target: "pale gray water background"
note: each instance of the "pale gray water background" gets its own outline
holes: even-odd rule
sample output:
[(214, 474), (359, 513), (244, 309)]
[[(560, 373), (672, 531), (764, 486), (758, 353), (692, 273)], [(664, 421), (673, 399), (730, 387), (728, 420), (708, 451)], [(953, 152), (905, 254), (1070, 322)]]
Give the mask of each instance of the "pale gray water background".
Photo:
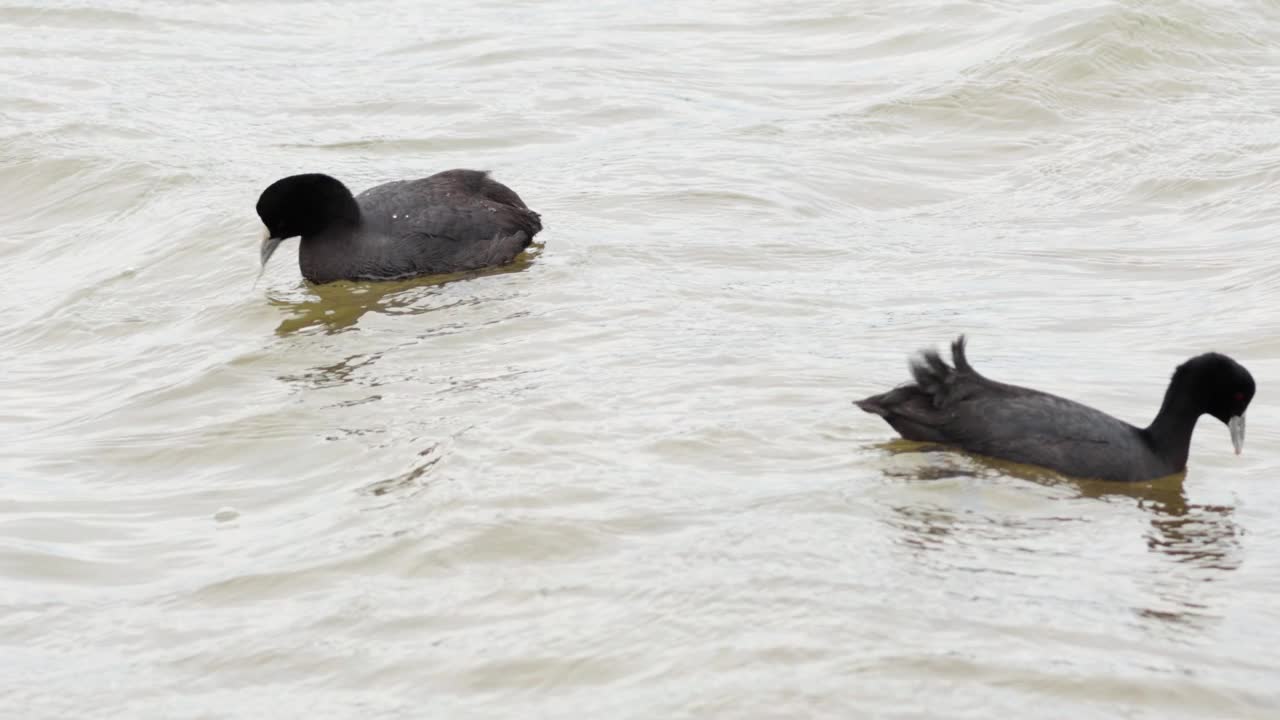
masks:
[[(1280, 418), (1280, 5), (1273, 1), (1129, 2), (75, 2), (19, 0), (0, 5), (0, 394), (0, 716), (8, 718), (1280, 718)], [(907, 355), (965, 331), (975, 365), (998, 379), (1055, 390), (1145, 425), (1176, 362), (1211, 348), (1236, 355), (1259, 380), (1244, 456), (1233, 457), (1225, 427), (1203, 420), (1186, 478), (1127, 488), (1022, 476), (951, 454), (890, 451), (890, 429), (849, 402), (904, 380)], [(289, 242), (256, 287), (259, 191), (286, 173), (325, 170), (355, 188), (458, 166), (491, 169), (545, 216), (544, 246), (511, 270), (444, 283), (305, 287)]]

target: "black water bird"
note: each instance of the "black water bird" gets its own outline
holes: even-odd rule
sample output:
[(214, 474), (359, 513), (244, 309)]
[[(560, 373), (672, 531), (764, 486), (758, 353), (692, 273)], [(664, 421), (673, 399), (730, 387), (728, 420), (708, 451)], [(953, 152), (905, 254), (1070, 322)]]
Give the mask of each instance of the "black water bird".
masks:
[(1236, 454), (1241, 453), (1245, 432), (1245, 413), (1255, 393), (1255, 382), (1248, 370), (1230, 357), (1212, 352), (1193, 357), (1176, 368), (1155, 419), (1145, 428), (1139, 428), (1085, 405), (1044, 392), (989, 380), (977, 372), (966, 359), (964, 336), (952, 343), (952, 367), (933, 350), (925, 351), (910, 364), (914, 382), (854, 403), (863, 410), (880, 416), (905, 439), (951, 445), (979, 455), (1042, 467), (1073, 477), (1120, 481), (1146, 481), (1185, 470), (1192, 435), (1199, 416), (1208, 414), (1227, 424)]
[(314, 284), (340, 280), (387, 280), (479, 269), (509, 263), (526, 248), (541, 229), (540, 215), (529, 209), (514, 191), (479, 171), (454, 169), (420, 179), (381, 184), (354, 197), (343, 183), (325, 174), (299, 174), (278, 180), (263, 191), (255, 207), (267, 230), (259, 252), (263, 268), (282, 240), (300, 236), (299, 263), (302, 275)]

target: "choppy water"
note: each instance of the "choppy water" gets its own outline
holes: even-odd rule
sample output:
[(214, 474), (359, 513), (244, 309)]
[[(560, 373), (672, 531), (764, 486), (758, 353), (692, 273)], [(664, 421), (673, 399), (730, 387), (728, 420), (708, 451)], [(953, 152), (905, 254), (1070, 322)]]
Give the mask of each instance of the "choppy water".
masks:
[[(1279, 382), (1280, 6), (1273, 2), (442, 2), (17, 2), (0, 7), (0, 369), (0, 707), (5, 717), (594, 718), (1274, 718), (1280, 715), (1280, 418), (1272, 399)], [(1225, 428), (1202, 422), (1186, 478), (1130, 487), (1025, 478), (959, 456), (884, 447), (892, 432), (848, 401), (903, 381), (908, 353), (964, 331), (977, 366), (996, 378), (1057, 391), (1145, 424), (1175, 363), (1210, 348), (1236, 355), (1259, 379), (1244, 456), (1233, 457)], [(451, 281), (306, 288), (287, 244), (256, 288), (257, 193), (293, 171), (328, 171), (356, 188), (457, 166), (491, 169), (544, 215), (546, 245), (511, 269)]]

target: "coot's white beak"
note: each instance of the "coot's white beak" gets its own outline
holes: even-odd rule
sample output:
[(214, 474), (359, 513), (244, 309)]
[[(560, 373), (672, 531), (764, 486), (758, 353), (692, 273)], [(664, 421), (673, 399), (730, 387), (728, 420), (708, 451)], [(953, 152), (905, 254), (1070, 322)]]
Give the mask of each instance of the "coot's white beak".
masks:
[(1241, 453), (1245, 437), (1245, 427), (1246, 429), (1245, 414), (1230, 417), (1228, 422), (1228, 426), (1235, 453), (1238, 455)]
[(270, 232), (265, 230), (261, 244), (260, 251), (261, 266), (264, 268), (269, 259), (284, 238), (279, 238), (271, 237)]

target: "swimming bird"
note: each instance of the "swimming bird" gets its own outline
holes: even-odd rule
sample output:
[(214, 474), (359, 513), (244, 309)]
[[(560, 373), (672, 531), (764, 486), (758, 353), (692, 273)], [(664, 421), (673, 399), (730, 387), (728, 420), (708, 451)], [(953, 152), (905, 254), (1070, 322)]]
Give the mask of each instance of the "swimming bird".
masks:
[(300, 236), (299, 263), (303, 277), (316, 284), (340, 280), (386, 280), (478, 269), (508, 263), (527, 247), (541, 228), (540, 216), (528, 208), (514, 191), (480, 171), (456, 169), (415, 180), (388, 182), (355, 196), (338, 180), (325, 174), (303, 174), (286, 177), (271, 184), (262, 192), (255, 209), (268, 230), (259, 249), (263, 268), (283, 239)]
[(1245, 432), (1245, 413), (1256, 391), (1252, 375), (1231, 357), (1213, 352), (1196, 356), (1176, 367), (1157, 416), (1146, 428), (1139, 428), (1083, 404), (1037, 390), (997, 382), (980, 375), (967, 361), (965, 337), (961, 336), (951, 345), (953, 368), (932, 349), (924, 352), (910, 364), (914, 382), (854, 403), (864, 411), (880, 416), (905, 439), (953, 445), (976, 454), (1046, 468), (1071, 477), (1119, 481), (1151, 480), (1185, 470), (1193, 431), (1199, 417), (1206, 413), (1227, 424), (1236, 454), (1241, 453)]

